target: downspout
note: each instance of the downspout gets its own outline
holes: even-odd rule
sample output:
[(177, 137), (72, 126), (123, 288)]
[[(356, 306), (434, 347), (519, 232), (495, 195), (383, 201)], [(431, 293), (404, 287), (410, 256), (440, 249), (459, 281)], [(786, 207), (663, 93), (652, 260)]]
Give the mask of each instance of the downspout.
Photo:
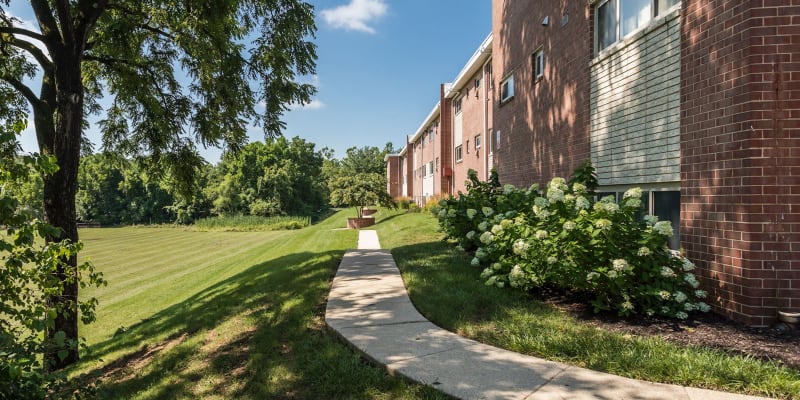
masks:
[(486, 67), (491, 61), (491, 57), (482, 65), (482, 76), (484, 97), (483, 118), (483, 144), (484, 154), (483, 158), (484, 168), (484, 173), (483, 180), (488, 181), (490, 173), (489, 172), (489, 165), (488, 163), (490, 147), (490, 139), (488, 136), (488, 114), (489, 94), (488, 89), (489, 83), (487, 80)]

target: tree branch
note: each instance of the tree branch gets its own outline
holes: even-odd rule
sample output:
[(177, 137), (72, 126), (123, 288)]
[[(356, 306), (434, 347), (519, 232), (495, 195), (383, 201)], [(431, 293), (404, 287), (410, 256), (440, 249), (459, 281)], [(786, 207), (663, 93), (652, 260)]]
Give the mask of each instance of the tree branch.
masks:
[(70, 11), (69, 0), (55, 0), (57, 14), (59, 19), (63, 37), (63, 43), (75, 43), (75, 34), (73, 20)]
[(61, 50), (63, 47), (60, 34), (58, 30), (58, 25), (53, 15), (47, 0), (30, 0), (33, 10), (39, 24), (43, 37), (42, 41), (48, 48), (51, 52), (55, 49)]
[(13, 38), (10, 44), (29, 53), (39, 62), (40, 66), (44, 69), (53, 69), (53, 63), (42, 50), (37, 47), (33, 43), (17, 38)]
[(31, 106), (35, 108), (41, 106), (41, 102), (40, 100), (29, 87), (25, 85), (20, 81), (18, 79), (0, 74), (0, 79), (6, 82), (10, 85), (27, 99)]
[(44, 40), (44, 36), (37, 32), (36, 32), (21, 28), (12, 26), (5, 26), (7, 27), (0, 26), (0, 33), (8, 33), (14, 35), (25, 36), (35, 40), (42, 41)]

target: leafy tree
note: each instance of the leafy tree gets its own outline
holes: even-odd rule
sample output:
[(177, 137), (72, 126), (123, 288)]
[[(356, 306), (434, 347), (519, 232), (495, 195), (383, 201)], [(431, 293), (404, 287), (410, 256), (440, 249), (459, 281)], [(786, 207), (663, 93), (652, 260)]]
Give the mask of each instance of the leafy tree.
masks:
[(335, 206), (344, 206), (356, 208), (358, 218), (363, 218), (363, 209), (371, 205), (394, 206), (394, 201), (385, 189), (387, 184), (385, 175), (374, 173), (362, 173), (357, 175), (347, 176), (341, 176), (333, 179), (330, 183), (331, 194), (330, 197), (331, 204)]
[[(43, 176), (44, 221), (61, 229), (49, 232), (47, 242), (78, 239), (75, 202), (79, 161), (86, 115), (102, 111), (97, 99), (103, 95), (112, 98), (101, 126), (104, 148), (145, 161), (151, 172), (169, 174), (182, 184), (181, 193), (191, 194), (194, 173), (201, 162), (195, 145), (225, 145), (236, 150), (247, 140), (246, 128), (250, 119), (262, 124), (267, 135), (278, 135), (283, 126), (280, 117), (290, 103), (308, 103), (314, 92), (313, 86), (296, 82), (296, 74), (314, 74), (316, 49), (308, 39), (315, 33), (313, 7), (300, 0), (213, 1), (189, 0), (140, 1), (136, 0), (29, 0), (30, 8), (38, 23), (38, 31), (25, 29), (6, 10), (10, 0), (0, 1), (0, 91), (13, 94), (11, 106), (21, 111), (23, 98), (32, 110), (40, 153), (57, 159), (59, 170)], [(65, 286), (64, 295), (50, 298), (50, 302), (75, 302), (79, 285), (71, 279), (77, 267), (76, 255), (63, 257), (68, 267), (59, 269), (58, 276)], [(78, 339), (78, 320), (75, 312), (60, 313), (48, 335), (64, 331), (69, 341)], [(48, 364), (57, 369), (73, 363), (79, 358), (76, 350), (63, 359), (50, 357)], [(40, 88), (36, 92), (25, 80), (40, 72)], [(257, 104), (264, 104), (264, 113), (256, 113)]]
[(386, 174), (386, 166), (385, 155), (395, 153), (392, 142), (388, 142), (382, 150), (377, 147), (370, 146), (366, 146), (359, 148), (355, 147), (347, 148), (346, 155), (341, 161), (341, 173), (347, 175), (366, 173)]
[[(31, 178), (30, 169), (45, 175), (53, 174), (58, 168), (53, 158), (39, 155), (17, 157), (19, 147), (15, 137), (24, 127), (24, 115), (18, 115), (0, 124), (0, 222), (5, 231), (0, 237), (0, 316), (0, 398), (45, 398), (47, 391), (56, 389), (60, 375), (48, 373), (39, 355), (44, 354), (47, 359), (63, 359), (78, 348), (78, 341), (67, 337), (66, 332), (56, 329), (55, 322), (59, 315), (66, 313), (78, 314), (79, 310), (84, 323), (90, 323), (94, 318), (95, 299), (54, 301), (51, 299), (64, 297), (67, 285), (64, 280), (78, 284), (100, 285), (104, 283), (101, 274), (95, 272), (91, 263), (84, 263), (73, 269), (64, 267), (64, 260), (74, 257), (81, 248), (81, 243), (68, 241), (44, 243), (40, 239), (58, 235), (58, 229), (43, 223), (32, 209), (25, 207), (5, 189), (23, 185)], [(7, 117), (2, 110), (3, 105), (0, 101), (0, 121)]]

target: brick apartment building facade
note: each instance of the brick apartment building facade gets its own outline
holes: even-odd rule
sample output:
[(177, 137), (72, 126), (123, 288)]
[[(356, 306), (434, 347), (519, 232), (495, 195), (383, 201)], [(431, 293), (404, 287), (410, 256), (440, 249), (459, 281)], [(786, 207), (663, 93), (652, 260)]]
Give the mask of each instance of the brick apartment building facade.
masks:
[[(410, 173), (398, 192), (424, 203), (427, 196), (463, 192), (467, 169), (475, 169), (484, 180), (490, 168), (496, 168), (502, 182), (524, 187), (559, 176), (566, 177), (583, 161), (590, 158), (597, 171), (602, 195), (620, 194), (631, 187), (642, 187), (648, 212), (671, 221), (676, 233), (670, 247), (682, 249), (698, 266), (698, 274), (716, 310), (749, 325), (768, 325), (775, 322), (777, 311), (800, 311), (800, 0), (654, 0), (544, 1), (492, 0), (492, 32), (452, 83), (441, 86), (436, 119), (448, 119), (448, 126), (439, 125), (436, 142), (440, 146), (421, 153), (418, 164), (434, 160), (432, 193), (410, 183), (419, 177)], [(426, 121), (398, 157), (400, 164), (417, 146), (430, 121)]]

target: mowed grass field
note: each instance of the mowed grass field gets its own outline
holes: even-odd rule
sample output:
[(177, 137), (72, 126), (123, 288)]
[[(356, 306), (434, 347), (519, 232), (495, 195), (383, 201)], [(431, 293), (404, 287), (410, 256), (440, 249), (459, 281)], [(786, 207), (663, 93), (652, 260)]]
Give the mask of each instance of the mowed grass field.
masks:
[(80, 257), (92, 260), (108, 282), (108, 287), (82, 290), (81, 296), (95, 296), (99, 301), (96, 323), (81, 328), (88, 346), (79, 365), (71, 371), (74, 376), (85, 373), (80, 390), (91, 390), (90, 382), (100, 379), (95, 389), (100, 398), (151, 399), (257, 399), (280, 398), (316, 399), (323, 398), (443, 398), (436, 390), (406, 382), (368, 364), (324, 328), (324, 308), (332, 277), (346, 249), (356, 247), (357, 231), (340, 230), (351, 211), (343, 211), (314, 226), (300, 230), (268, 232), (201, 232), (169, 227), (154, 228), (146, 227), (87, 229), (80, 232), (85, 248)]

